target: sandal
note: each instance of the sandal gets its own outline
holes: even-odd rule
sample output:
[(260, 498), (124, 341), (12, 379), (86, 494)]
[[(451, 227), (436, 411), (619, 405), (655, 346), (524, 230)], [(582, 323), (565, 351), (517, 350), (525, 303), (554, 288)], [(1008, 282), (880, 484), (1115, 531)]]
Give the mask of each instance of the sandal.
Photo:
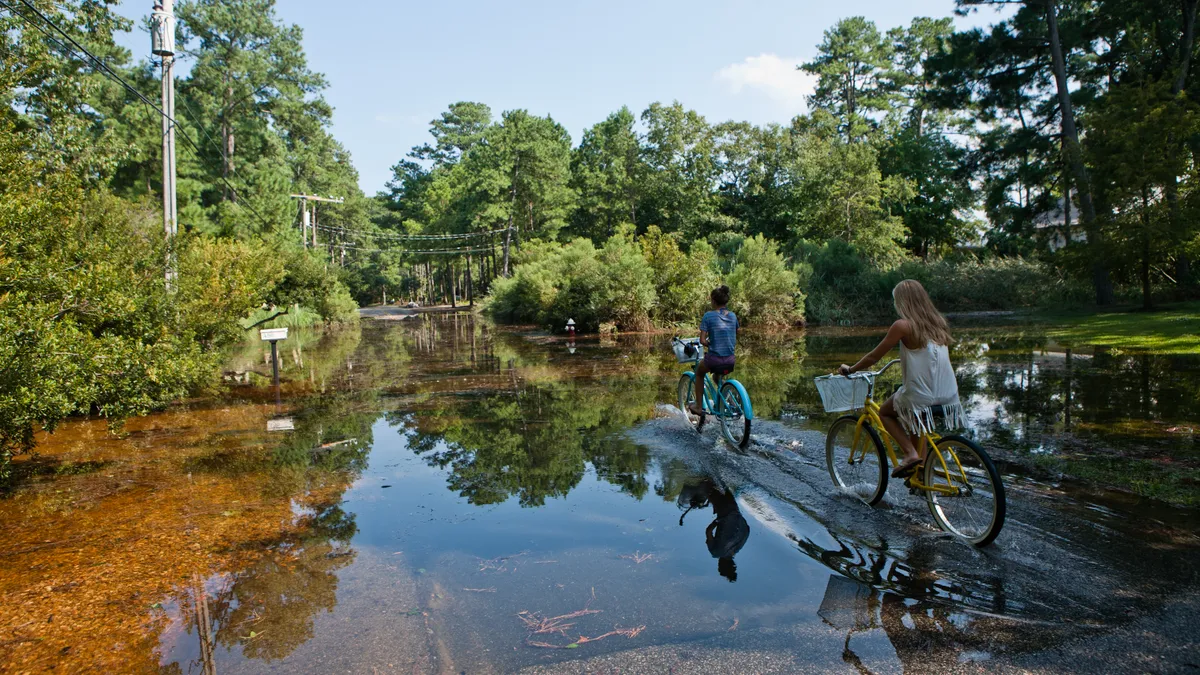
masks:
[(911, 460), (902, 464), (891, 473), (891, 477), (896, 478), (906, 477), (915, 471), (922, 463), (922, 459), (919, 458)]
[(698, 417), (702, 416), (706, 414), (703, 410), (698, 409), (693, 406), (688, 406), (686, 411), (690, 414)]

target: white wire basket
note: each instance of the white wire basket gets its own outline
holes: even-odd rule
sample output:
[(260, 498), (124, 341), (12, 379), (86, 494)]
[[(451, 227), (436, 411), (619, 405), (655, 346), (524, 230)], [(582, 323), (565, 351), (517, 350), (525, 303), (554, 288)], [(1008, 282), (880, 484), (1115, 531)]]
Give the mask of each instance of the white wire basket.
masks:
[(814, 378), (814, 382), (820, 394), (825, 412), (832, 413), (850, 411), (862, 408), (869, 391), (870, 383), (866, 377), (847, 377), (839, 375), (827, 375)]

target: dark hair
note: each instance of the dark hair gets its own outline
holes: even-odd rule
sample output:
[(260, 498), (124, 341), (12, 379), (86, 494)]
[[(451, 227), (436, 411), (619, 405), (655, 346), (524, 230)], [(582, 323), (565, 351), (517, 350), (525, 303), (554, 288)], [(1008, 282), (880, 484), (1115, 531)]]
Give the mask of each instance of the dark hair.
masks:
[(718, 560), (718, 570), (719, 574), (727, 579), (731, 583), (736, 582), (737, 578), (737, 572), (736, 565), (733, 558), (731, 557), (723, 557)]
[(713, 304), (717, 306), (723, 306), (727, 305), (730, 299), (730, 290), (727, 285), (722, 285), (712, 291), (711, 292), (710, 297)]

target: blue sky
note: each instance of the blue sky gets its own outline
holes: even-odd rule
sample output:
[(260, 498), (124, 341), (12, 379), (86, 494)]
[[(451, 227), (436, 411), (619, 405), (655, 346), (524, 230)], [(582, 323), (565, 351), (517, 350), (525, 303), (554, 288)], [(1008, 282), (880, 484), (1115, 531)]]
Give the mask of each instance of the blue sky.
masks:
[[(327, 0), (278, 0), (277, 13), (283, 21), (301, 25), (310, 67), (325, 74), (330, 84), (325, 96), (335, 108), (333, 133), (351, 152), (366, 194), (379, 192), (391, 175), (390, 166), (427, 138), (428, 122), (454, 101), (471, 100), (488, 103), (496, 114), (517, 107), (554, 117), (567, 128), (576, 144), (585, 129), (625, 104), (638, 115), (651, 102), (678, 100), (713, 122), (735, 119), (759, 123), (786, 122), (805, 109), (804, 96), (813, 86), (810, 78), (793, 67), (814, 55), (824, 30), (844, 16), (862, 14), (884, 29), (908, 24), (914, 16), (951, 16), (954, 0), (860, 0), (853, 2), (799, 0), (689, 1), (578, 0), (494, 2), (475, 0), (332, 3)], [(121, 41), (141, 60), (149, 51), (149, 37), (139, 29)], [(118, 10), (135, 19), (148, 14), (153, 0), (124, 1)], [(986, 11), (957, 21), (959, 26), (988, 24), (996, 14)]]

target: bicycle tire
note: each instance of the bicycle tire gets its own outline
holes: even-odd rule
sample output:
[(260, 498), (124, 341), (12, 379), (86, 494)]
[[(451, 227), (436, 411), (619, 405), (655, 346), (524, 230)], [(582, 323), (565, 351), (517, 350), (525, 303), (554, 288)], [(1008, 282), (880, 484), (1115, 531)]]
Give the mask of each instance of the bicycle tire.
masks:
[(751, 429), (751, 420), (745, 416), (745, 410), (750, 408), (749, 401), (744, 399), (740, 391), (730, 381), (722, 384), (719, 394), (720, 400), (719, 416), (725, 441), (738, 450), (744, 450), (749, 444)]
[[(926, 490), (926, 497), (931, 513), (940, 528), (971, 543), (977, 547), (987, 546), (995, 540), (1003, 527), (1006, 514), (1006, 497), (1002, 480), (990, 457), (978, 444), (960, 435), (951, 435), (940, 438), (937, 446), (940, 453), (945, 447), (956, 456), (963, 467), (968, 485), (965, 495), (947, 495), (934, 491)], [(941, 463), (930, 457), (926, 458), (924, 476), (925, 486), (956, 485), (960, 480), (940, 476)], [(985, 496), (979, 501), (988, 506), (980, 515), (986, 517), (986, 522), (971, 515), (971, 505), (960, 509), (958, 500), (970, 499), (976, 491), (975, 477), (979, 477), (978, 488), (989, 488), (991, 496), (990, 500)], [(974, 526), (969, 529), (963, 521), (969, 519)], [(975, 460), (963, 455), (975, 455)], [(952, 464), (947, 456), (947, 467)]]
[(677, 396), (678, 406), (685, 416), (691, 426), (694, 426), (698, 432), (702, 432), (705, 421), (705, 415), (699, 415), (697, 420), (693, 423), (692, 419), (693, 415), (688, 410), (689, 406), (695, 401), (694, 388), (694, 376), (690, 373), (684, 373), (681, 377), (677, 386)]
[[(862, 427), (866, 434), (859, 439), (861, 444), (865, 436), (873, 444), (875, 452), (865, 454), (860, 462), (864, 470), (846, 471), (844, 477), (840, 465), (855, 466), (850, 463), (854, 429), (858, 423), (858, 416), (846, 415), (837, 419), (831, 426), (826, 439), (827, 468), (835, 485), (850, 492), (869, 505), (876, 506), (887, 491), (889, 473), (887, 456), (882, 441), (874, 428), (867, 424)], [(842, 446), (838, 445), (838, 434), (848, 432), (850, 440)], [(869, 457), (874, 457), (875, 469), (869, 466)]]

